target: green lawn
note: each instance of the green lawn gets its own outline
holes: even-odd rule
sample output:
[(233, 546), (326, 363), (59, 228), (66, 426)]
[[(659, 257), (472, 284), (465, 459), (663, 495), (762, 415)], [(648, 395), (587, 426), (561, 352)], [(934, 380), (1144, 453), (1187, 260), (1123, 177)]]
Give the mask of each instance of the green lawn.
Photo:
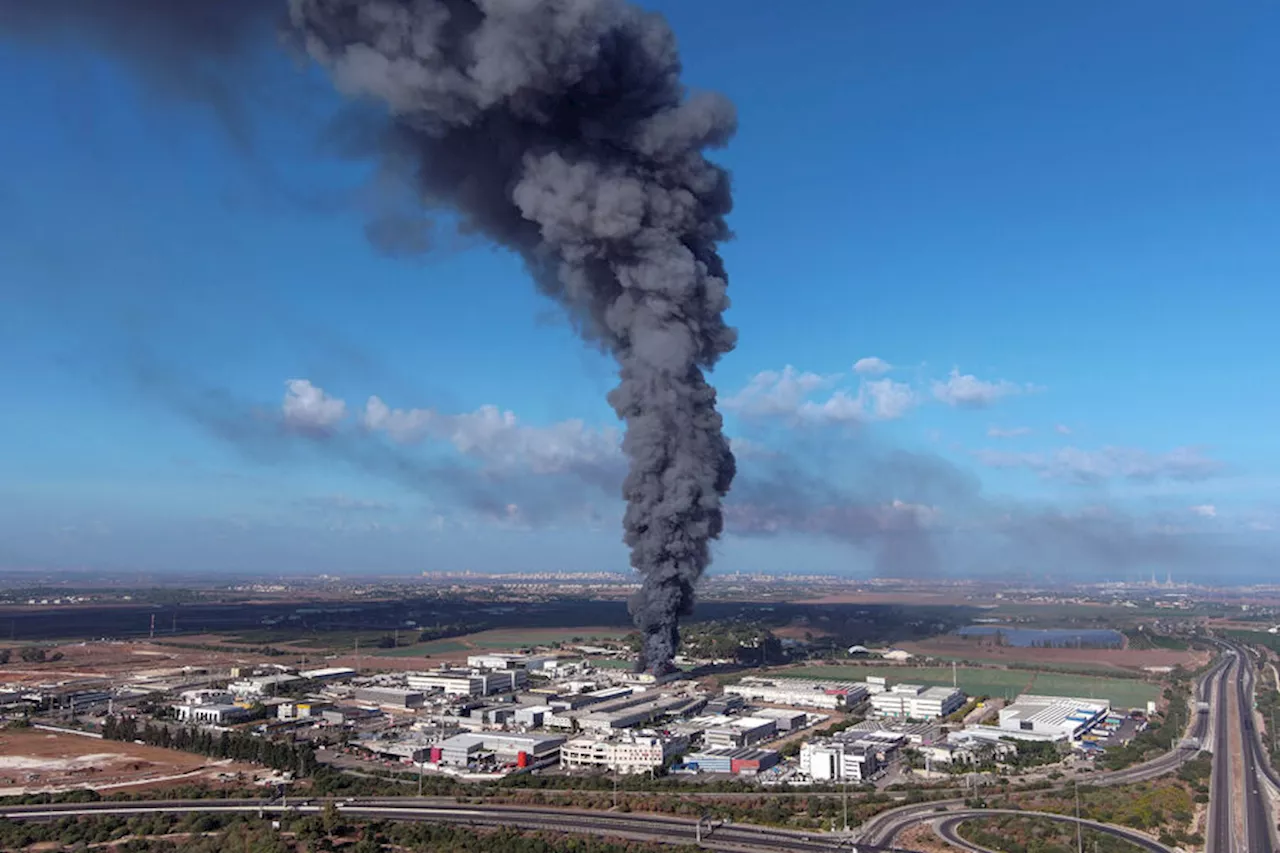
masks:
[[(1012, 698), (1021, 693), (1107, 699), (1117, 708), (1145, 707), (1146, 702), (1158, 698), (1161, 689), (1158, 685), (1134, 679), (1095, 677), (1086, 675), (1038, 672), (1029, 670), (961, 667), (956, 670), (956, 680), (959, 688), (969, 695), (988, 695), (999, 698)], [(795, 678), (864, 680), (869, 676), (885, 676), (891, 683), (916, 683), (934, 686), (948, 686), (952, 684), (952, 669), (947, 667), (839, 666), (821, 665), (771, 671), (771, 676)]]

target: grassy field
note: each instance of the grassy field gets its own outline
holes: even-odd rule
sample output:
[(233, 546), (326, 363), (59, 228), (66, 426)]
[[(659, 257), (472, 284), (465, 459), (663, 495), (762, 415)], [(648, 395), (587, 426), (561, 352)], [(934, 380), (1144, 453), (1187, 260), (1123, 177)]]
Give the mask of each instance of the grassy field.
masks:
[[(1061, 673), (1049, 673), (1012, 669), (976, 668), (957, 668), (955, 677), (959, 688), (969, 695), (987, 695), (999, 698), (1012, 698), (1021, 693), (1033, 693), (1081, 698), (1105, 698), (1118, 708), (1145, 707), (1146, 702), (1160, 697), (1159, 685), (1133, 679), (1123, 679)], [(845, 666), (820, 665), (776, 670), (769, 673), (775, 677), (862, 680), (869, 676), (885, 676), (891, 683), (918, 683), (933, 686), (948, 686), (952, 684), (952, 669), (947, 667)]]
[(468, 650), (471, 648), (460, 641), (448, 639), (443, 639), (422, 643), (418, 643), (393, 649), (380, 650), (374, 653), (379, 657), (417, 657), (427, 655), (441, 654)]
[(533, 628), (529, 629), (497, 629), (464, 636), (437, 640), (375, 652), (378, 657), (410, 657), (468, 652), (502, 652), (537, 646), (544, 646), (556, 643), (569, 644), (593, 644), (622, 637), (626, 633), (620, 630), (613, 632), (597, 628), (567, 629), (552, 629)]
[[(995, 654), (978, 651), (971, 654), (928, 653), (928, 657), (944, 661), (964, 661), (1009, 666), (1015, 665), (1033, 667), (1034, 663), (1030, 661), (1011, 661), (1006, 657), (1002, 657)], [(1115, 677), (1116, 669), (1105, 665), (1063, 661), (1056, 661), (1051, 664), (1054, 669), (1101, 677)]]

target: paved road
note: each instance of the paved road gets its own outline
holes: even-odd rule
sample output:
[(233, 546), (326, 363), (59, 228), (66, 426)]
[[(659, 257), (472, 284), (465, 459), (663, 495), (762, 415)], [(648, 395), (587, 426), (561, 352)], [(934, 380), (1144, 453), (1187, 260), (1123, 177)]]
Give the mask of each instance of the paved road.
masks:
[(1272, 853), (1273, 849), (1270, 813), (1267, 788), (1269, 763), (1263, 747), (1253, 711), (1256, 673), (1251, 654), (1247, 649), (1237, 646), (1238, 660), (1234, 685), (1239, 711), (1237, 723), (1241, 732), (1243, 747), (1241, 754), (1235, 757), (1244, 781), (1244, 800), (1245, 832), (1243, 849), (1251, 853)]
[[(401, 799), (348, 798), (337, 802), (344, 814), (371, 819), (443, 822), (486, 827), (517, 827), (525, 829), (592, 834), (663, 843), (695, 844), (700, 837), (697, 820), (654, 814), (576, 811), (564, 809), (490, 805), (461, 805), (445, 798)], [(252, 800), (176, 800), (168, 801), (108, 802), (0, 807), (0, 816), (13, 820), (49, 820), (57, 817), (114, 815), (123, 817), (160, 813), (292, 813), (314, 814), (323, 811), (326, 802), (305, 800), (286, 806), (279, 804), (267, 806)], [(701, 824), (701, 847), (724, 853), (830, 853), (850, 847), (835, 836), (745, 825), (712, 825)], [(858, 845), (858, 851), (883, 851), (883, 847)]]
[(1227, 714), (1228, 687), (1236, 678), (1239, 665), (1239, 655), (1234, 649), (1227, 652), (1230, 662), (1225, 672), (1216, 680), (1214, 705), (1218, 710), (1213, 731), (1212, 749), (1213, 757), (1209, 808), (1206, 836), (1206, 853), (1245, 853), (1236, 849), (1229, 735), (1232, 726)]
[(947, 842), (961, 849), (978, 853), (995, 853), (982, 847), (969, 843), (959, 836), (957, 830), (959, 825), (967, 820), (1004, 814), (1028, 817), (1039, 817), (1055, 821), (1074, 824), (1078, 822), (1081, 826), (1098, 831), (1126, 840), (1142, 849), (1156, 853), (1179, 853), (1174, 849), (1159, 843), (1137, 832), (1124, 828), (1073, 817), (1050, 813), (1012, 810), (969, 810), (950, 815), (938, 823), (937, 832)]

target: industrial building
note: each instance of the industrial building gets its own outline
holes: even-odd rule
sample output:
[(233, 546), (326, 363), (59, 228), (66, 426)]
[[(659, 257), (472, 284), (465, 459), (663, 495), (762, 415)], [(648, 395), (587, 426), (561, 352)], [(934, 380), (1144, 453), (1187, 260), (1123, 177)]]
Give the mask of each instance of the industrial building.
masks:
[(818, 681), (795, 679), (768, 679), (750, 676), (736, 684), (725, 686), (725, 694), (738, 696), (747, 701), (801, 707), (811, 707), (831, 710), (855, 706), (866, 698), (869, 692), (865, 683), (845, 681)]
[(1013, 736), (1031, 734), (1049, 736), (1056, 740), (1076, 740), (1104, 719), (1110, 711), (1110, 704), (1105, 700), (1087, 699), (1034, 695), (1019, 695), (1014, 702), (999, 711), (999, 727), (1006, 735)]
[(873, 712), (880, 716), (902, 719), (935, 719), (947, 716), (964, 706), (965, 695), (956, 688), (938, 687), (928, 687), (912, 684), (898, 684), (884, 692), (873, 695), (871, 701)]
[(351, 667), (329, 667), (302, 671), (298, 673), (300, 678), (308, 680), (325, 682), (341, 680), (354, 677), (357, 672)]
[[(774, 720), (778, 732), (789, 732), (803, 729), (808, 723), (809, 715), (804, 712), (771, 708), (764, 708), (751, 712), (754, 717)], [(712, 709), (709, 703), (708, 710)], [(822, 714), (817, 716), (822, 719)]]
[(241, 706), (233, 704), (196, 704), (192, 705), (178, 705), (172, 706), (178, 721), (219, 725), (234, 722), (242, 719), (247, 716), (248, 710)]
[(883, 732), (860, 734), (855, 737), (838, 737), (827, 740), (806, 742), (801, 748), (799, 764), (801, 772), (816, 781), (845, 781), (859, 783), (873, 778), (890, 763), (906, 740), (904, 736)]
[(423, 707), (425, 699), (424, 695), (421, 691), (405, 688), (377, 686), (375, 687), (361, 687), (354, 690), (353, 698), (356, 702), (365, 703), (398, 710), (413, 710)]
[(238, 698), (255, 698), (274, 694), (280, 687), (300, 680), (299, 676), (284, 673), (273, 675), (259, 676), (231, 682), (227, 687), (228, 691)]
[[(670, 714), (677, 715), (687, 713), (705, 704), (705, 699), (682, 696), (658, 696), (654, 697), (638, 694), (639, 702), (631, 702), (635, 696), (620, 700), (626, 706), (611, 710), (603, 704), (600, 709), (578, 715), (576, 722), (582, 731), (602, 733), (633, 727)], [(616, 707), (618, 701), (607, 705)]]
[(724, 717), (717, 720), (703, 732), (703, 744), (710, 749), (731, 749), (747, 746), (767, 740), (775, 736), (778, 730), (777, 721), (767, 717)]
[(663, 766), (668, 760), (685, 752), (688, 747), (688, 739), (684, 737), (660, 737), (652, 735), (626, 735), (616, 738), (582, 737), (567, 741), (560, 748), (560, 766), (567, 769), (602, 768), (624, 774), (650, 772)]
[(778, 753), (772, 750), (744, 747), (707, 749), (685, 755), (684, 768), (710, 773), (727, 773), (751, 775), (764, 771), (777, 764), (779, 759)]
[(429, 672), (408, 674), (407, 682), (410, 689), (424, 691), (439, 691), (451, 696), (483, 696), (519, 690), (527, 684), (528, 674), (524, 669), (492, 670), (441, 669)]
[(557, 659), (554, 655), (543, 655), (500, 653), (484, 653), (467, 656), (467, 666), (476, 669), (500, 670), (521, 669), (528, 671), (539, 671)]
[(276, 706), (277, 718), (283, 720), (303, 719), (320, 716), (323, 711), (332, 707), (332, 703), (322, 700), (309, 700), (297, 702), (283, 702)]
[(545, 735), (485, 732), (457, 734), (431, 747), (429, 758), (431, 762), (442, 765), (467, 766), (480, 761), (490, 760), (496, 763), (513, 763), (520, 767), (538, 766), (558, 760), (560, 749), (566, 738)]

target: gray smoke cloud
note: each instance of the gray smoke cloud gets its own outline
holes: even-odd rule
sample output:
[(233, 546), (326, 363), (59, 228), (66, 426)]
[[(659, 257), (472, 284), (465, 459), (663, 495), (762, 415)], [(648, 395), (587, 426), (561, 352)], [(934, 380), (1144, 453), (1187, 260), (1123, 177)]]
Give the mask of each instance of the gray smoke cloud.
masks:
[(280, 4), (255, 0), (57, 0), (34, 2), (27, 0), (0, 0), (0, 37), (38, 43), (86, 45), (121, 60), (139, 74), (156, 94), (201, 103), (213, 110), (238, 145), (247, 148), (251, 136), (246, 108), (246, 69), (244, 61), (256, 48), (273, 40), (273, 25), (284, 17)]
[[(674, 37), (663, 18), (615, 0), (290, 0), (285, 7), (253, 0), (178, 3), (171, 0), (62, 0), (46, 3), (0, 0), (0, 26), (8, 35), (84, 39), (139, 69), (154, 86), (209, 104), (237, 135), (245, 123), (233, 85), (238, 57), (284, 11), (291, 41), (327, 70), (342, 95), (383, 105), (390, 120), (355, 136), (389, 173), (410, 181), (423, 209), (458, 218), (461, 232), (483, 235), (520, 255), (540, 289), (567, 309), (583, 337), (614, 355), (620, 378), (608, 401), (625, 424), (624, 538), (643, 583), (630, 608), (645, 638), (643, 657), (651, 669), (666, 668), (678, 645), (678, 621), (692, 609), (695, 586), (711, 560), (710, 544), (723, 530), (722, 504), (736, 467), (705, 372), (735, 345), (736, 333), (725, 322), (727, 279), (716, 245), (730, 236), (725, 217), (732, 207), (728, 174), (704, 157), (703, 150), (726, 143), (736, 129), (735, 109), (720, 95), (686, 93)], [(368, 235), (386, 250), (398, 253), (427, 248), (432, 226), (375, 220)]]

